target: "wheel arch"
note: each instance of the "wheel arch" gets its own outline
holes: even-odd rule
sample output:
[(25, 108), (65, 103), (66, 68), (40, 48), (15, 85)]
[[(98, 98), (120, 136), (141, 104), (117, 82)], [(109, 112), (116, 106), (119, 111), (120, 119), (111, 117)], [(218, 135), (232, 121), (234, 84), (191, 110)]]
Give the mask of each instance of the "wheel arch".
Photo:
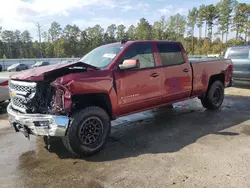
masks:
[(208, 85), (207, 90), (208, 91), (213, 83), (216, 81), (222, 81), (220, 82), (224, 85), (222, 86), (225, 86), (225, 74), (223, 73), (219, 73), (221, 74), (217, 74), (210, 76)]
[(72, 113), (91, 106), (97, 106), (104, 109), (107, 113), (109, 115), (110, 119), (113, 119), (113, 112), (112, 107), (111, 100), (108, 94), (106, 93), (90, 93), (86, 94), (82, 94), (74, 95), (72, 97), (73, 106)]

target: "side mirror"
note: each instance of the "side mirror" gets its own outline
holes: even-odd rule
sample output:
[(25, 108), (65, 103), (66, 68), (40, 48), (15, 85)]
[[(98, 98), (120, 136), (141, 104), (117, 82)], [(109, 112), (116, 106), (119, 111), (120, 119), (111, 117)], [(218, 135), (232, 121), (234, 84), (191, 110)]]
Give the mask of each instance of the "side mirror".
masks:
[(140, 67), (140, 63), (138, 59), (137, 60), (133, 59), (127, 59), (129, 60), (124, 60), (122, 64), (119, 65), (120, 70), (126, 70), (130, 69), (139, 68)]

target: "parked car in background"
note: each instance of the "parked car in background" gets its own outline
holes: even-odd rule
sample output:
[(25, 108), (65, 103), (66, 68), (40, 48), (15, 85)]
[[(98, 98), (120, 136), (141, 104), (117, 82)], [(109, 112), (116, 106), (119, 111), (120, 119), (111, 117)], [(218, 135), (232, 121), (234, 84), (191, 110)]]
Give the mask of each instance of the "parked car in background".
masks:
[(108, 44), (97, 48), (90, 52), (77, 62), (65, 63), (52, 65), (48, 67), (41, 67), (12, 75), (10, 82), (10, 91), (14, 92), (11, 96), (11, 102), (7, 109), (10, 121), (17, 132), (20, 131), (27, 137), (31, 134), (39, 136), (50, 136), (61, 137), (64, 145), (71, 152), (79, 156), (91, 155), (99, 151), (105, 144), (111, 129), (111, 121), (119, 117), (162, 106), (170, 105), (176, 102), (196, 97), (200, 99), (203, 106), (208, 109), (213, 110), (218, 109), (222, 104), (224, 97), (224, 88), (228, 87), (231, 81), (233, 68), (231, 60), (220, 59), (195, 62), (190, 62), (184, 49), (181, 43), (177, 42), (161, 41), (123, 41), (120, 43)]
[(250, 81), (250, 45), (246, 46), (239, 46), (229, 47), (226, 52), (224, 57), (227, 59), (231, 59), (234, 65), (233, 78), (233, 83), (243, 83), (241, 84), (248, 83), (249, 85)]
[(58, 64), (65, 63), (69, 63), (73, 61), (69, 60), (67, 61), (62, 61), (55, 63)]
[(28, 65), (17, 63), (18, 64), (14, 64), (7, 68), (7, 71), (11, 72), (12, 71), (18, 71), (27, 70), (28, 69)]
[(44, 66), (50, 65), (50, 63), (46, 61), (39, 61), (41, 62), (36, 62), (33, 66), (32, 64), (32, 68)]
[(8, 84), (8, 82), (9, 78), (7, 77), (5, 78), (0, 78), (0, 103), (4, 102), (5, 101), (10, 99)]

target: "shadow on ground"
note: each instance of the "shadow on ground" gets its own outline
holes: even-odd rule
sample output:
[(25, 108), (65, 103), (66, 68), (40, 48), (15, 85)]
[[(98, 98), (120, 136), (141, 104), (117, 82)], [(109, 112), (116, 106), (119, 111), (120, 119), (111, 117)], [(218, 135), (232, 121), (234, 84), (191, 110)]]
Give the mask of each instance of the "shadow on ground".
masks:
[[(176, 108), (172, 109), (166, 108), (160, 108), (150, 112), (146, 112), (153, 114), (149, 118), (145, 118), (134, 121), (130, 121), (116, 126), (112, 128), (112, 132), (108, 141), (105, 147), (102, 151), (95, 155), (84, 159), (88, 161), (110, 161), (125, 158), (138, 156), (144, 154), (150, 154), (176, 152), (193, 143), (198, 139), (210, 134), (216, 134), (222, 136), (236, 136), (241, 133), (232, 132), (225, 130), (224, 132), (223, 130), (236, 125), (250, 119), (250, 98), (242, 96), (231, 96), (229, 95), (225, 97), (224, 104), (220, 110), (212, 111), (204, 110), (200, 105), (198, 100), (191, 100), (191, 104), (189, 108)], [(68, 158), (75, 158), (65, 150), (60, 140), (52, 140), (51, 145), (50, 152), (56, 153), (60, 159)]]

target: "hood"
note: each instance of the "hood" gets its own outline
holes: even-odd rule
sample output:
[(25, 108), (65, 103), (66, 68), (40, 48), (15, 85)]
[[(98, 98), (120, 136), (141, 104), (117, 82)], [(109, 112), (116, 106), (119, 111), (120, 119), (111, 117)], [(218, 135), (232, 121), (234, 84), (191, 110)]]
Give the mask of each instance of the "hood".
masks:
[(87, 64), (82, 62), (73, 62), (69, 63), (65, 62), (66, 63), (60, 63), (52, 65), (38, 67), (31, 69), (26, 70), (16, 74), (12, 75), (10, 78), (14, 80), (18, 80), (37, 81), (42, 81), (47, 79), (52, 80), (53, 80), (61, 76), (62, 76), (73, 73), (84, 72), (88, 70), (88, 69), (97, 70), (98, 68)]

